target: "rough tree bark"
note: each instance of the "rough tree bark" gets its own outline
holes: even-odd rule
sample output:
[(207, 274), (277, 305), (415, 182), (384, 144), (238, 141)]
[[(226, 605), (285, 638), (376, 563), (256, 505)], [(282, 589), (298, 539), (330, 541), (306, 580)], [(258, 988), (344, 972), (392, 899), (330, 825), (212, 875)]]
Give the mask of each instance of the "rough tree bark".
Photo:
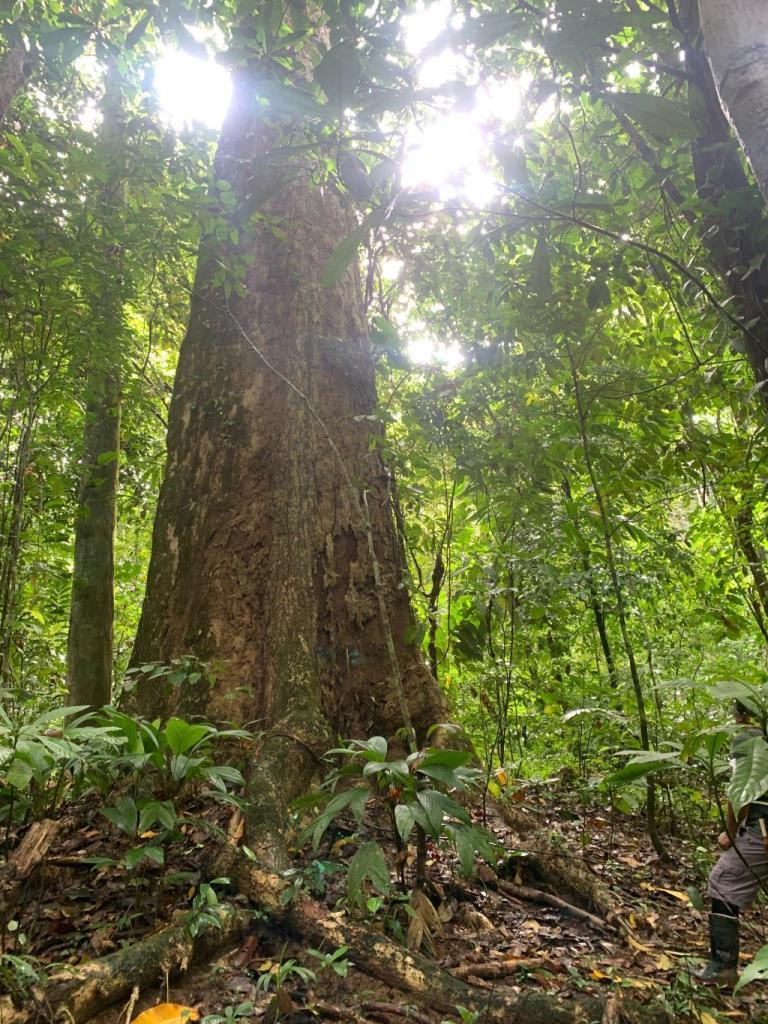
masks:
[(72, 705), (103, 706), (111, 701), (113, 664), (114, 576), (114, 538), (118, 481), (118, 456), (120, 440), (122, 307), (120, 301), (120, 247), (115, 243), (110, 225), (121, 202), (125, 183), (125, 144), (121, 89), (118, 71), (114, 63), (108, 69), (103, 107), (104, 117), (100, 143), (107, 169), (106, 183), (99, 201), (98, 246), (103, 252), (103, 291), (94, 297), (92, 321), (97, 340), (87, 372), (87, 390), (81, 470), (81, 482), (75, 521), (74, 563), (67, 650), (68, 703)]
[(0, 125), (4, 120), (9, 108), (24, 84), (31, 68), (29, 55), (22, 41), (18, 40), (7, 49), (0, 59)]
[(0, 683), (5, 687), (11, 685), (12, 679), (11, 653), (13, 645), (13, 634), (17, 608), (17, 576), (22, 543), (26, 481), (31, 459), (31, 445), (37, 414), (37, 404), (30, 404), (23, 414), (13, 472), (13, 482), (9, 506), (0, 524), (3, 528), (4, 540), (0, 547)]
[(768, 202), (768, 33), (768, 5), (762, 0), (699, 0), (700, 20), (705, 47), (721, 102), (741, 142), (764, 197)]
[[(698, 218), (697, 226), (716, 270), (722, 277), (748, 330), (733, 342), (743, 348), (754, 375), (764, 407), (768, 409), (768, 292), (768, 266), (760, 258), (765, 252), (768, 235), (768, 222), (761, 207), (760, 197), (746, 174), (736, 141), (722, 109), (711, 67), (701, 46), (702, 34), (697, 0), (686, 0), (675, 17), (675, 27), (680, 31), (686, 55), (686, 67), (693, 77), (693, 88), (689, 93), (693, 122), (699, 129), (692, 143), (692, 162), (697, 193), (707, 209), (706, 216)], [(758, 268), (750, 273), (744, 272), (749, 266)], [(727, 193), (728, 204), (721, 201)]]
[[(215, 665), (215, 683), (179, 697), (142, 678), (128, 704), (150, 715), (164, 714), (179, 706), (220, 719), (253, 724), (264, 736), (251, 779), (250, 841), (268, 864), (281, 861), (280, 829), (288, 800), (305, 786), (316, 759), (332, 735), (391, 734), (403, 725), (400, 680), (417, 730), (444, 718), (444, 702), (416, 647), (405, 641), (413, 618), (403, 582), (400, 548), (392, 521), (388, 475), (379, 453), (374, 375), (356, 268), (349, 268), (335, 286), (323, 288), (322, 277), (327, 258), (355, 224), (331, 188), (314, 185), (309, 167), (268, 158), (269, 151), (303, 139), (299, 127), (259, 106), (256, 72), (244, 70), (237, 77), (232, 105), (222, 131), (214, 173), (220, 220), (215, 234), (202, 242), (188, 330), (182, 346), (169, 417), (168, 457), (156, 520), (146, 594), (132, 663), (163, 662), (187, 652)], [(221, 268), (239, 263), (244, 272), (242, 295), (230, 290)], [(372, 530), (366, 530), (361, 491), (366, 490)], [(388, 627), (396, 645), (396, 667), (388, 645)], [(382, 580), (377, 588), (370, 539)], [(378, 605), (383, 596), (387, 623)]]

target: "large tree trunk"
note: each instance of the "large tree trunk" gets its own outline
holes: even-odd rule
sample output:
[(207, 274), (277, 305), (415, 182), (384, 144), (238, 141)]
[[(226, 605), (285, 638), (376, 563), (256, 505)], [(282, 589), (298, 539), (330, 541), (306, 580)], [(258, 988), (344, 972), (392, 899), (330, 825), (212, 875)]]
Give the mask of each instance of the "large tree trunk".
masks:
[[(696, 3), (692, 2), (685, 7), (686, 16), (678, 23), (683, 35), (687, 69), (692, 73), (695, 87), (690, 94), (693, 121), (700, 129), (692, 144), (693, 171), (698, 195), (710, 212), (700, 219), (700, 234), (716, 270), (721, 276), (747, 329), (742, 336), (734, 336), (733, 343), (744, 351), (753, 372), (764, 407), (768, 408), (768, 263), (760, 260), (765, 250), (765, 235), (768, 228), (759, 195), (745, 172), (739, 150), (721, 106), (711, 68), (706, 56), (700, 48), (701, 40), (699, 13)], [(729, 203), (720, 201), (727, 194)]]
[(744, 148), (764, 197), (768, 201), (768, 6), (764, 0), (699, 0), (700, 18), (705, 47), (721, 102)]
[(108, 170), (107, 179), (100, 197), (97, 246), (103, 251), (103, 291), (92, 298), (92, 321), (98, 344), (91, 356), (88, 372), (80, 489), (75, 522), (74, 563), (67, 652), (68, 703), (72, 705), (103, 706), (111, 701), (113, 665), (114, 574), (114, 547), (120, 435), (121, 389), (121, 338), (123, 331), (120, 279), (120, 246), (114, 238), (114, 222), (123, 204), (126, 174), (124, 124), (121, 83), (116, 65), (112, 63), (107, 72), (100, 143)]
[[(324, 265), (336, 245), (355, 226), (331, 189), (314, 186), (308, 168), (265, 159), (267, 151), (302, 139), (296, 126), (268, 117), (255, 100), (258, 81), (246, 70), (236, 81), (233, 103), (222, 133), (215, 168), (220, 224), (202, 243), (187, 335), (182, 346), (169, 418), (168, 459), (158, 508), (146, 594), (132, 663), (164, 662), (188, 652), (214, 665), (215, 681), (208, 687), (186, 687), (185, 700), (142, 678), (129, 704), (147, 714), (166, 714), (176, 707), (254, 726), (265, 733), (251, 784), (250, 840), (268, 861), (280, 860), (279, 830), (287, 800), (305, 786), (315, 759), (332, 735), (390, 734), (403, 725), (401, 683), (417, 730), (444, 716), (443, 700), (417, 649), (406, 641), (412, 619), (402, 573), (400, 548), (392, 522), (388, 476), (379, 453), (374, 373), (354, 266), (331, 288), (322, 287)], [(221, 267), (242, 267), (244, 288), (231, 290)], [(371, 528), (368, 532), (360, 493), (366, 489)]]

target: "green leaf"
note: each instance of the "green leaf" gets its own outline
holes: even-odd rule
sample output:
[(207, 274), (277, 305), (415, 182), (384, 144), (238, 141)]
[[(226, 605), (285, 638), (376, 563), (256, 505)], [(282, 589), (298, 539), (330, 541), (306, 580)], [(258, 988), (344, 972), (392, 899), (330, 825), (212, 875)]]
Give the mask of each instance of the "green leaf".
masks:
[(436, 748), (429, 748), (426, 752), (424, 757), (419, 763), (418, 767), (422, 768), (428, 765), (440, 764), (453, 768), (461, 767), (469, 761), (473, 756), (471, 751)]
[(314, 71), (314, 79), (321, 87), (331, 102), (341, 109), (350, 103), (361, 77), (361, 66), (357, 54), (346, 43), (339, 43), (326, 53)]
[(367, 878), (376, 890), (383, 895), (388, 895), (390, 890), (389, 872), (383, 851), (377, 842), (371, 841), (362, 845), (355, 854), (350, 863), (347, 876), (347, 890), (350, 899), (357, 903), (362, 893), (362, 885)]
[(398, 804), (395, 808), (394, 814), (397, 830), (402, 840), (407, 841), (415, 822), (415, 817), (413, 809), (409, 805), (403, 804)]
[(323, 287), (330, 287), (339, 281), (355, 257), (358, 249), (366, 237), (370, 227), (369, 218), (367, 218), (348, 235), (338, 243), (325, 264), (322, 281)]
[(445, 784), (445, 785), (458, 788), (463, 788), (463, 782), (456, 774), (454, 770), (444, 765), (438, 764), (433, 764), (423, 765), (418, 766), (418, 772)]
[(199, 724), (192, 724), (178, 718), (170, 718), (163, 732), (168, 746), (174, 755), (184, 754), (205, 737), (210, 734), (212, 730), (210, 726)]
[(608, 105), (617, 109), (630, 118), (651, 135), (660, 141), (669, 143), (670, 138), (676, 137), (683, 140), (689, 140), (697, 134), (697, 127), (687, 106), (660, 96), (646, 93), (627, 93), (618, 92), (605, 94), (603, 98)]
[(768, 788), (768, 744), (761, 735), (739, 744), (738, 756), (727, 794), (736, 815), (742, 808), (765, 793)]
[(462, 873), (466, 879), (470, 877), (474, 874), (475, 868), (475, 848), (473, 836), (469, 830), (456, 826), (451, 829), (452, 835), (459, 859)]
[(653, 752), (649, 752), (635, 758), (624, 767), (609, 776), (605, 780), (606, 785), (611, 788), (616, 788), (643, 777), (649, 774), (669, 767), (673, 764), (682, 767), (679, 757), (675, 754), (665, 754)]
[(757, 980), (763, 980), (768, 978), (768, 945), (764, 945), (756, 954), (752, 962), (742, 971), (734, 990), (734, 994), (751, 982)]
[(119, 828), (130, 835), (135, 835), (138, 829), (139, 813), (136, 803), (130, 796), (123, 796), (116, 806), (101, 808), (100, 813)]
[(432, 790), (425, 790), (417, 793), (417, 799), (421, 806), (429, 826), (428, 831), (435, 839), (439, 838), (441, 832), (443, 819), (443, 810), (438, 798), (439, 794)]

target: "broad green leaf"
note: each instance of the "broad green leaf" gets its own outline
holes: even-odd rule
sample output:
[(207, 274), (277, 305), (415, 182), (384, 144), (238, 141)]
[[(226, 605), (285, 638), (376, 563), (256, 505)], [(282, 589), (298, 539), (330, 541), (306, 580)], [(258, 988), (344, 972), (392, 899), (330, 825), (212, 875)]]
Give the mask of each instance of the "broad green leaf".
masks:
[(164, 730), (164, 735), (172, 754), (184, 754), (212, 731), (210, 726), (199, 724), (193, 724), (177, 718), (170, 718)]
[(652, 773), (674, 765), (682, 767), (679, 757), (675, 754), (665, 754), (649, 752), (645, 755), (634, 759), (624, 767), (613, 773), (605, 779), (605, 784), (611, 788), (619, 787)]
[(354, 50), (345, 43), (338, 43), (327, 52), (315, 69), (314, 78), (334, 105), (341, 109), (352, 101), (357, 86), (361, 76), (360, 60)]
[(768, 788), (768, 744), (761, 735), (740, 744), (738, 748), (739, 754), (727, 793), (736, 814), (746, 805), (764, 794)]
[(664, 142), (676, 137), (682, 140), (693, 138), (697, 132), (697, 127), (687, 106), (660, 96), (647, 93), (612, 92), (604, 95), (605, 102), (629, 117), (652, 136)]
[(362, 223), (343, 239), (339, 242), (325, 263), (322, 282), (324, 287), (330, 287), (339, 281), (356, 256), (359, 247), (367, 236), (370, 226), (367, 218)]
[(347, 877), (347, 889), (350, 899), (357, 902), (362, 894), (362, 886), (365, 879), (369, 880), (375, 889), (383, 895), (389, 895), (390, 885), (389, 871), (384, 853), (378, 843), (370, 841), (360, 847), (350, 862)]
[(439, 838), (441, 832), (443, 819), (443, 809), (439, 800), (439, 794), (432, 790), (425, 790), (417, 793), (417, 799), (421, 806), (429, 826), (428, 831), (435, 839)]
[(397, 829), (400, 836), (403, 841), (407, 841), (415, 822), (415, 817), (413, 809), (409, 805), (403, 804), (398, 804), (395, 808), (394, 815)]
[(734, 995), (742, 988), (753, 981), (768, 979), (768, 945), (764, 945), (756, 954), (752, 962), (746, 966), (742, 972), (734, 989)]

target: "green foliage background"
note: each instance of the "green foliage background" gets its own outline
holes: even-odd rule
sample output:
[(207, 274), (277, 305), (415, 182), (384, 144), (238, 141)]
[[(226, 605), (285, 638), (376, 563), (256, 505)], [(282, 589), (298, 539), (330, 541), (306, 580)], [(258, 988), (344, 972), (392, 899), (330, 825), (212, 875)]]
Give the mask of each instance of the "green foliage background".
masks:
[[(399, 5), (322, 4), (326, 35), (318, 44), (303, 4), (264, 4), (248, 19), (232, 4), (41, 3), (15, 5), (0, 21), (7, 48), (22, 37), (34, 59), (31, 82), (6, 118), (0, 150), (0, 567), (6, 699), (11, 706), (57, 704), (63, 695), (72, 544), (84, 409), (83, 366), (103, 342), (93, 310), (104, 287), (103, 235), (121, 252), (124, 414), (117, 541), (115, 678), (125, 670), (141, 602), (164, 447), (165, 415), (198, 245), (222, 256), (221, 279), (237, 289), (241, 268), (226, 259), (226, 197), (211, 187), (214, 134), (196, 128), (174, 133), (159, 116), (151, 69), (163, 47), (227, 49), (230, 64), (256, 54), (265, 68), (264, 104), (303, 121), (306, 140), (282, 158), (312, 161), (318, 182), (343, 194), (361, 224), (326, 269), (329, 280), (359, 255), (363, 268), (399, 520), (424, 650), (491, 773), (544, 778), (566, 767), (585, 788), (597, 787), (639, 749), (638, 712), (605, 544), (609, 533), (651, 731), (646, 768), (612, 780), (626, 811), (642, 803), (647, 764), (687, 799), (665, 807), (671, 817), (702, 805), (721, 764), (710, 740), (724, 711), (708, 688), (727, 679), (764, 687), (768, 600), (764, 571), (766, 448), (764, 398), (743, 354), (762, 323), (747, 318), (735, 295), (764, 272), (766, 224), (755, 187), (730, 188), (718, 171), (739, 154), (735, 143), (713, 143), (686, 28), (645, 0), (559, 0), (545, 8), (473, 3), (416, 59), (404, 49)], [(409, 123), (465, 109), (481, 79), (523, 81), (516, 122), (488, 126), (488, 164), (499, 186), (487, 208), (399, 184), (398, 165)], [(125, 202), (97, 229), (96, 196), (109, 159), (84, 111), (100, 106), (104, 60), (116, 56), (124, 83), (129, 161)], [(418, 63), (449, 45), (466, 58), (467, 74), (431, 90), (418, 86)], [(423, 333), (463, 351), (457, 370), (412, 364), (406, 341)], [(725, 276), (709, 243), (726, 232), (735, 241)], [(700, 140), (711, 161), (705, 174), (695, 160)], [(601, 514), (587, 459), (591, 460), (606, 516)]]

